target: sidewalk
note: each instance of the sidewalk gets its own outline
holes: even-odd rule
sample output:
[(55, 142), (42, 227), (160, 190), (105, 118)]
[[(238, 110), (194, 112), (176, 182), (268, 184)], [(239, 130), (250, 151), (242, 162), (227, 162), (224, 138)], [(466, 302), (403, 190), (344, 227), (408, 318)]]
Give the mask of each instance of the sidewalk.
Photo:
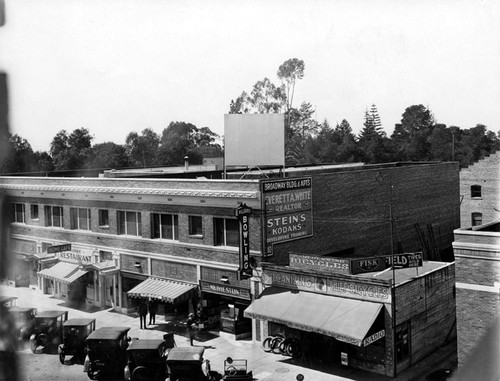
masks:
[[(248, 369), (253, 371), (254, 379), (258, 381), (294, 381), (299, 373), (304, 376), (304, 381), (369, 380), (420, 380), (432, 367), (428, 364), (423, 364), (425, 368), (419, 367), (396, 378), (392, 379), (372, 373), (347, 368), (340, 365), (321, 369), (301, 366), (300, 361), (289, 357), (263, 352), (260, 343), (244, 340), (237, 341), (208, 332), (200, 332), (197, 338), (195, 338), (194, 345), (206, 347), (205, 358), (210, 360), (212, 370), (222, 373), (224, 361), (228, 356), (237, 359), (246, 359), (248, 363)], [(65, 306), (63, 301), (44, 294), (40, 291), (27, 288), (15, 288), (0, 284), (0, 294), (6, 296), (18, 296), (17, 305), (21, 307), (36, 307), (39, 311), (43, 310), (58, 309), (69, 311), (69, 318), (91, 317), (96, 319), (96, 327), (111, 326), (121, 326), (130, 327), (129, 336), (140, 338), (162, 338), (165, 332), (173, 332), (177, 346), (189, 346), (189, 342), (183, 325), (184, 319), (177, 321), (165, 321), (161, 315), (156, 316), (156, 324), (145, 330), (139, 329), (139, 318), (135, 315), (127, 315), (114, 312), (110, 309), (88, 312)], [(433, 363), (442, 364), (446, 359), (447, 353), (445, 352), (433, 355)]]

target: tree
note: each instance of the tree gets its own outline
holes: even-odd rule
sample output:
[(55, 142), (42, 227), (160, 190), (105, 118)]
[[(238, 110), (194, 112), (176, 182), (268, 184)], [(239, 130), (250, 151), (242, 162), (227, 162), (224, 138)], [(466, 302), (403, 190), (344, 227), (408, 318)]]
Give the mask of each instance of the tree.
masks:
[(30, 144), (27, 140), (16, 134), (12, 135), (10, 132), (7, 145), (9, 153), (10, 153), (0, 169), (0, 172), (5, 174), (12, 173), (30, 172), (34, 170), (35, 166), (34, 154)]
[(156, 165), (160, 142), (160, 137), (151, 128), (145, 128), (140, 135), (135, 132), (132, 132), (127, 135), (125, 145), (127, 156), (128, 156), (132, 166), (137, 167), (144, 167)]
[(53, 139), (51, 143), (50, 150), (55, 170), (59, 171), (64, 170), (72, 170), (84, 168), (90, 153), (91, 143), (93, 138), (85, 127), (80, 129), (76, 129), (70, 134), (65, 130), (61, 130)]
[(292, 107), (296, 80), (304, 78), (304, 72), (305, 68), (304, 61), (296, 58), (291, 58), (293, 59), (289, 59), (279, 66), (277, 74), (278, 77), (282, 82), (285, 88), (286, 102), (286, 111), (289, 112)]
[(402, 161), (409, 161), (430, 160), (431, 156), (429, 138), (432, 133), (435, 122), (432, 113), (424, 106), (420, 104), (411, 106), (406, 109), (402, 116), (401, 123), (395, 125), (395, 129), (391, 137), (397, 148), (396, 159)]
[(364, 126), (359, 136), (358, 143), (361, 159), (366, 162), (371, 163), (378, 163), (386, 161), (389, 156), (387, 152), (389, 149), (388, 139), (383, 131), (377, 109), (373, 104), (369, 112), (367, 109), (365, 112), (365, 117)]
[(91, 169), (114, 169), (125, 168), (131, 166), (130, 160), (127, 155), (125, 147), (112, 142), (105, 142), (93, 146), (85, 167)]

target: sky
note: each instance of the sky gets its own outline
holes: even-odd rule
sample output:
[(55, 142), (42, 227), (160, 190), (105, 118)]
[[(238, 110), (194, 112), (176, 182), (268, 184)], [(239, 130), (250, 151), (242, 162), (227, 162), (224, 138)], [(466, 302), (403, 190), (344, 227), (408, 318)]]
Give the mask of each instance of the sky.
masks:
[(437, 122), (469, 129), (480, 122), (496, 133), (500, 129), (500, 2), (496, 0), (300, 0), (43, 0), (5, 0), (6, 24), (0, 28), (0, 71), (7, 72), (9, 88), (9, 122), (11, 131), (28, 140), (34, 150), (47, 151), (54, 136), (62, 130), (71, 131), (84, 127), (94, 136), (94, 144), (111, 141), (123, 145), (128, 134), (150, 128), (159, 134), (173, 121), (182, 121), (209, 128), (220, 135), (224, 134), (224, 114), (228, 113), (230, 101), (245, 91), (250, 92), (254, 84), (266, 76), (278, 85), (277, 70), (282, 63), (291, 58), (299, 58), (305, 62), (305, 77), (297, 82), (294, 103), (310, 102), (316, 110), (314, 117), (320, 122), (327, 120), (333, 126), (346, 118), (356, 134), (363, 128), (364, 113), (373, 103), (377, 106), (384, 130), (390, 135), (407, 107), (421, 103), (432, 111)]

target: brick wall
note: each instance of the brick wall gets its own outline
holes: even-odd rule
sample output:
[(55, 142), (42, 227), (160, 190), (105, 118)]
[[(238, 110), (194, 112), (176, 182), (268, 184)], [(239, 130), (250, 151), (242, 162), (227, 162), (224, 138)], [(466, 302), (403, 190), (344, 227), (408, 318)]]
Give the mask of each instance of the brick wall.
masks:
[[(481, 160), (466, 168), (461, 169), (460, 174), (460, 195), (462, 199), (460, 209), (460, 227), (467, 228), (472, 226), (472, 213), (477, 212), (482, 213), (482, 222), (487, 223), (500, 219), (500, 151)], [(471, 185), (477, 185), (481, 186), (481, 198), (471, 198)]]
[(391, 235), (391, 228), (389, 220), (391, 203), (394, 221), (394, 242), (400, 244), (403, 251), (419, 251), (423, 249), (414, 225), (418, 223), (425, 233), (428, 224), (432, 225), (437, 246), (441, 248), (451, 247), (453, 239), (453, 230), (459, 226), (459, 180), (458, 163), (441, 163), (410, 166), (399, 166), (353, 171), (313, 174), (313, 191), (314, 237), (275, 245), (275, 260), (280, 263), (288, 263), (287, 255), (289, 251), (308, 253), (321, 252), (334, 252), (354, 248), (354, 256), (372, 256), (390, 253)]

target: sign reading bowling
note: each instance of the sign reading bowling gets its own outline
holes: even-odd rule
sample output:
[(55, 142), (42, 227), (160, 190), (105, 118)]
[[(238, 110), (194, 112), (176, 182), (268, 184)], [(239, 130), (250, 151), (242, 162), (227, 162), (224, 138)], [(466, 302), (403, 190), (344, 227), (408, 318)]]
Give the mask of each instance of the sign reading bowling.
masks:
[(276, 180), (262, 180), (263, 207), (265, 218), (265, 228), (264, 251), (265, 255), (272, 255), (272, 245), (278, 243), (313, 236), (312, 195), (312, 177), (305, 177), (303, 178), (292, 178)]
[(252, 276), (252, 270), (250, 266), (250, 255), (249, 232), (249, 217), (252, 213), (252, 209), (245, 204), (241, 204), (235, 211), (235, 214), (239, 221), (239, 228), (240, 236), (239, 243), (240, 263), (239, 272), (241, 279)]

